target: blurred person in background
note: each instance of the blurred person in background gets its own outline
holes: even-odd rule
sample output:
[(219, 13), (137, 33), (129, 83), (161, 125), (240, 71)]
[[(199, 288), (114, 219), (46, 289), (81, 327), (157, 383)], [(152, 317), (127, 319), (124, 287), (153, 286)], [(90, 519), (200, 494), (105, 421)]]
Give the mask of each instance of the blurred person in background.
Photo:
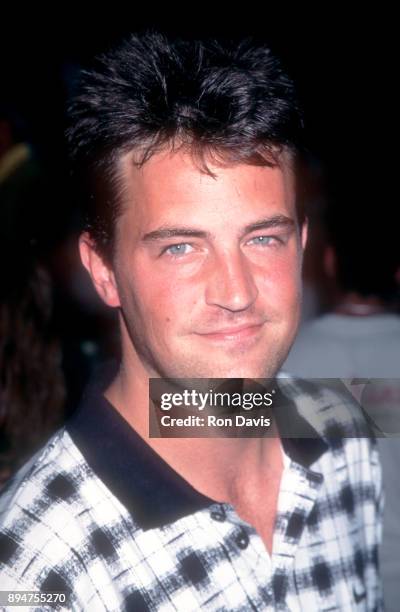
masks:
[(4, 253), (1, 247), (2, 279), (0, 296), (0, 487), (20, 465), (40, 447), (62, 422), (65, 392), (63, 375), (61, 365), (61, 347), (52, 320), (52, 287), (50, 277), (45, 267), (33, 258), (27, 257), (14, 261), (14, 265), (4, 264), (10, 256), (10, 252)]
[(41, 446), (62, 421), (65, 395), (64, 379), (61, 367), (61, 349), (53, 318), (53, 293), (51, 277), (46, 264), (45, 237), (48, 233), (46, 205), (49, 201), (49, 193), (41, 166), (26, 138), (26, 126), (20, 115), (11, 109), (10, 105), (0, 104), (0, 268), (2, 281), (0, 288), (0, 487), (21, 464)]
[(382, 546), (380, 550), (380, 561), (384, 588), (385, 610), (397, 612), (400, 592), (400, 481), (398, 475), (400, 460), (400, 317), (398, 313), (399, 300), (400, 258), (396, 222), (389, 208), (382, 205), (375, 215), (367, 216), (360, 205), (346, 206), (338, 200), (329, 207), (327, 217), (327, 242), (322, 254), (326, 276), (332, 285), (333, 304), (330, 311), (303, 325), (283, 367), (286, 373), (305, 378), (340, 378), (345, 380), (371, 416), (391, 438), (379, 437), (378, 442), (382, 464), (385, 495), (385, 508)]

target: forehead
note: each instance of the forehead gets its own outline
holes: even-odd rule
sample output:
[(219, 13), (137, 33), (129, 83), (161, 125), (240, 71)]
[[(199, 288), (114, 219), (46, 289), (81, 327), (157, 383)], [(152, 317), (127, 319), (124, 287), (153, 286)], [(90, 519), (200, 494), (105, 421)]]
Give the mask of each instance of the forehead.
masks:
[(173, 153), (163, 152), (155, 154), (140, 168), (134, 165), (131, 153), (126, 155), (120, 159), (120, 174), (124, 187), (122, 201), (121, 220), (134, 215), (136, 226), (148, 227), (155, 224), (183, 222), (195, 223), (222, 220), (227, 224), (243, 221), (251, 222), (255, 216), (269, 214), (285, 213), (294, 216), (294, 176), (289, 157), (283, 158), (281, 164), (273, 167), (239, 164), (224, 166), (206, 163), (213, 174), (212, 177), (197, 166), (189, 152), (178, 151)]

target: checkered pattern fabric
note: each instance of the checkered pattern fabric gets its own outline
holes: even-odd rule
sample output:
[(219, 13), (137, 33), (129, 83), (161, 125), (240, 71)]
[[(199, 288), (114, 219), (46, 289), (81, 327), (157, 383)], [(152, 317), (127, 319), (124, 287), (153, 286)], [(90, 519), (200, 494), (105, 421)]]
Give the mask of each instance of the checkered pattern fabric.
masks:
[[(298, 413), (319, 415), (319, 423), (325, 433), (320, 438), (282, 439), (285, 461), (279, 496), (271, 557), (255, 529), (240, 518), (232, 505), (217, 503), (198, 493), (166, 464), (141, 440), (103, 396), (95, 394), (85, 401), (71, 421), (54, 435), (44, 448), (31, 459), (9, 483), (0, 498), (0, 582), (2, 590), (64, 591), (68, 600), (59, 610), (118, 611), (256, 611), (267, 610), (370, 611), (382, 609), (377, 550), (381, 535), (382, 494), (380, 465), (374, 438), (349, 436), (354, 425), (353, 415), (345, 422), (347, 398), (325, 390), (311, 394), (299, 384), (285, 381), (290, 394), (296, 398)], [(334, 438), (327, 435), (332, 426), (337, 434)], [(347, 437), (337, 435), (339, 428), (347, 431)], [(337, 420), (338, 408), (343, 411), (339, 426)]]

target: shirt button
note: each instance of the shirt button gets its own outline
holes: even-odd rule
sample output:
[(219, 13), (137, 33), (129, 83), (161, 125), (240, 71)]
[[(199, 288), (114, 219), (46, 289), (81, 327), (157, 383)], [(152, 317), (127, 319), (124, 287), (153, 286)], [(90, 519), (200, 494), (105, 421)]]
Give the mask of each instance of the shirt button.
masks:
[(210, 514), (211, 518), (219, 522), (222, 522), (226, 520), (226, 515), (225, 510), (222, 505), (219, 508), (211, 511)]
[(243, 550), (246, 549), (249, 543), (249, 537), (245, 530), (243, 529), (235, 536), (235, 541), (238, 547)]

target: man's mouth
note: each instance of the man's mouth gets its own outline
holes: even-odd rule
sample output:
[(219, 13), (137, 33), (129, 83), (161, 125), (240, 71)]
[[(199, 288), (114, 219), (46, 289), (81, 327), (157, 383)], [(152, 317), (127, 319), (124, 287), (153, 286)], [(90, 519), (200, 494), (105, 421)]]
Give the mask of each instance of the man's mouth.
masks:
[(221, 341), (239, 341), (256, 336), (260, 331), (264, 323), (249, 323), (234, 327), (234, 326), (222, 328), (205, 333), (197, 334), (208, 340)]

